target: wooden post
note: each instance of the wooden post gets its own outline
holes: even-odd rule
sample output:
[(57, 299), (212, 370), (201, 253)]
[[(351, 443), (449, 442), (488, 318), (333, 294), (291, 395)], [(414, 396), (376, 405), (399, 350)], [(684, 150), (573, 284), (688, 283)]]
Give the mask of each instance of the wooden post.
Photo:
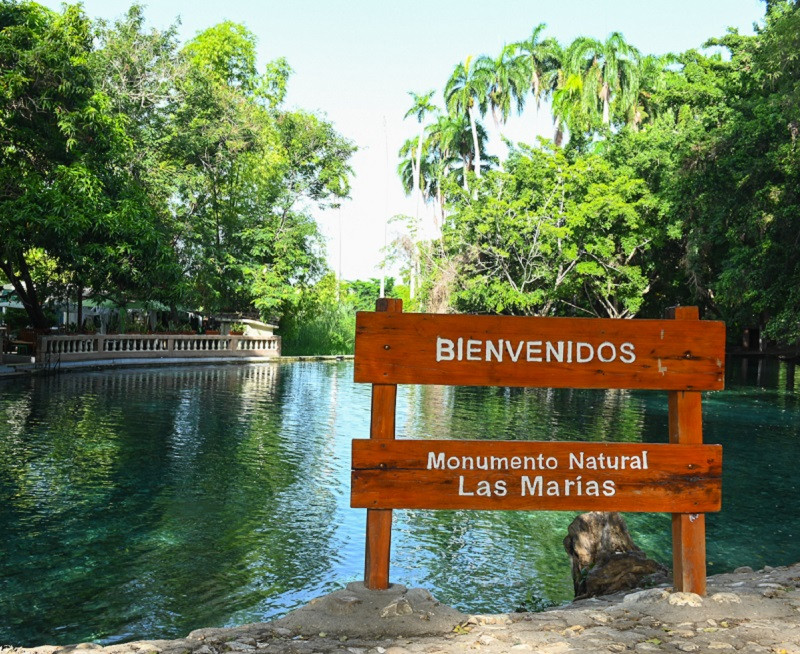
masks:
[[(365, 561), (365, 585), (368, 589), (383, 590), (389, 588), (389, 566), (391, 542), (392, 509), (367, 509)], [(396, 384), (373, 384), (372, 394), (370, 439), (378, 440), (395, 440)], [(376, 312), (402, 312), (402, 300), (390, 298), (379, 298), (376, 303)]]
[[(691, 592), (702, 596), (706, 595), (706, 557), (705, 514), (692, 514), (672, 513), (673, 564), (673, 583), (675, 591)], [(684, 445), (698, 445), (703, 443), (701, 395), (700, 391), (669, 391), (669, 443)], [(668, 308), (666, 318), (678, 320), (699, 320), (699, 311), (696, 306)]]

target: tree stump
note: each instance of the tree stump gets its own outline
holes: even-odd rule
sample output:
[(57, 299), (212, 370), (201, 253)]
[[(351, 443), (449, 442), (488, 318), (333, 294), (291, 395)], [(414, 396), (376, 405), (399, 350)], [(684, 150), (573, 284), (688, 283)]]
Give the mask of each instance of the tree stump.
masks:
[(647, 556), (633, 541), (623, 518), (619, 513), (594, 511), (582, 514), (576, 517), (568, 528), (568, 533), (563, 542), (566, 551), (571, 557), (575, 598), (580, 599), (609, 594), (659, 582), (666, 579), (667, 569)]

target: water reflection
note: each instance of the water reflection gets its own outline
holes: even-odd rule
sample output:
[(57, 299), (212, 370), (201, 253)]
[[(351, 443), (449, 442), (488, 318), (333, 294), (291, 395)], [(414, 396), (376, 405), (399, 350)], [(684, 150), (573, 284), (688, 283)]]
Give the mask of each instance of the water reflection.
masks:
[(284, 593), (324, 586), (337, 563), (336, 523), (331, 520), (338, 496), (346, 494), (345, 478), (330, 478), (329, 418), (332, 402), (320, 401), (320, 377), (336, 376), (335, 368), (283, 376), (281, 366), (193, 369), (174, 372), (132, 371), (35, 379), (20, 388), (5, 386), (1, 406), (6, 419), (0, 440), (0, 526), (5, 546), (1, 560), (0, 641), (31, 643), (102, 638), (113, 640), (146, 635), (178, 635), (200, 625), (224, 624), (239, 611), (275, 612), (274, 599)]
[[(181, 636), (196, 627), (239, 624), (275, 616), (363, 575), (364, 511), (349, 509), (350, 441), (369, 434), (370, 386), (352, 384), (352, 364), (305, 363), (87, 373), (0, 384), (0, 642), (28, 645)], [(800, 560), (800, 518), (793, 504), (798, 490), (794, 463), (800, 453), (800, 384), (793, 365), (772, 360), (745, 359), (728, 361), (728, 391), (704, 396), (705, 441), (724, 445), (723, 512), (707, 516), (710, 572), (746, 565), (783, 564)], [(573, 514), (550, 512), (395, 511), (391, 580), (431, 589), (439, 599), (467, 611), (509, 611), (520, 607), (539, 608), (571, 598), (570, 567), (561, 543)], [(398, 437), (667, 442), (667, 393), (612, 391), (401, 386), (398, 395)], [(672, 559), (668, 514), (629, 514), (627, 518), (638, 544), (663, 563)]]

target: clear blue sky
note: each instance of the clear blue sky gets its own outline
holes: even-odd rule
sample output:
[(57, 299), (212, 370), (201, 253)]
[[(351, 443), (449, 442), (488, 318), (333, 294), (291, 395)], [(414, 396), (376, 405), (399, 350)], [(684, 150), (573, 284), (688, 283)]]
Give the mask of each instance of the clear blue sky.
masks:
[[(754, 22), (761, 22), (765, 4), (759, 0), (614, 0), (511, 1), (439, 0), (236, 0), (214, 1), (162, 0), (148, 4), (146, 12), (150, 25), (162, 28), (181, 18), (180, 34), (185, 41), (206, 28), (225, 19), (243, 23), (258, 36), (260, 63), (285, 55), (295, 72), (289, 84), (288, 105), (324, 112), (340, 131), (361, 148), (352, 161), (356, 173), (351, 198), (340, 210), (317, 216), (328, 242), (328, 259), (333, 270), (339, 269), (341, 232), (341, 268), (344, 279), (378, 277), (387, 215), (414, 214), (413, 202), (405, 198), (395, 174), (396, 154), (404, 139), (416, 134), (415, 123), (402, 117), (410, 105), (409, 91), (424, 92), (436, 88), (441, 105), (441, 89), (455, 65), (469, 54), (496, 54), (503, 44), (526, 37), (537, 23), (547, 23), (546, 35), (567, 43), (580, 34), (604, 39), (611, 31), (621, 31), (627, 40), (646, 53), (677, 52), (700, 46), (707, 38), (723, 34), (728, 25), (750, 34)], [(503, 129), (512, 140), (533, 141), (537, 134), (553, 136), (549, 117), (544, 110), (538, 117), (530, 110)], [(114, 18), (125, 12), (130, 3), (124, 0), (84, 0), (85, 11), (92, 17)], [(503, 147), (495, 137), (489, 151), (502, 155)], [(58, 10), (61, 0), (48, 0), (44, 4)], [(486, 126), (492, 132), (492, 120), (487, 115)]]

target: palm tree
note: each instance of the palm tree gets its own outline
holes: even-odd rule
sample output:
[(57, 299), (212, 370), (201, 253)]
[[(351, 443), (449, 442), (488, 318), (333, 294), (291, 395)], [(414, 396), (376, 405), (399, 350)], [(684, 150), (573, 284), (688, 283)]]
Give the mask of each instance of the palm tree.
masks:
[(659, 108), (655, 103), (659, 93), (665, 89), (668, 73), (668, 67), (678, 61), (674, 54), (668, 54), (662, 55), (646, 55), (640, 61), (638, 76), (638, 88), (635, 102), (628, 108), (626, 121), (634, 130), (638, 130), (642, 123), (647, 119), (654, 119)]
[(540, 41), (539, 36), (546, 26), (543, 22), (534, 27), (529, 38), (514, 44), (518, 56), (516, 60), (526, 77), (538, 111), (542, 99), (554, 91), (557, 86), (559, 71), (562, 65), (562, 48), (554, 38), (548, 38)]
[(420, 205), (422, 198), (422, 192), (420, 184), (420, 177), (422, 153), (424, 137), (424, 120), (427, 114), (435, 112), (438, 108), (430, 101), (435, 91), (432, 90), (428, 92), (420, 95), (413, 92), (409, 92), (413, 99), (413, 103), (411, 107), (406, 113), (404, 118), (415, 116), (419, 125), (419, 133), (416, 142), (416, 162), (413, 168), (413, 187), (416, 193), (416, 219), (419, 220), (419, 215)]
[[(478, 164), (475, 155), (476, 150), (474, 140), (474, 134), (478, 139), (478, 152), (484, 151), (488, 136), (482, 125), (477, 124), (474, 130), (471, 122), (466, 114), (454, 115), (439, 115), (436, 121), (428, 129), (428, 139), (432, 160), (436, 161), (441, 160), (446, 162), (444, 169), (446, 176), (456, 178), (465, 190), (469, 189), (467, 172), (477, 168)], [(457, 166), (457, 162), (461, 162), (461, 166)]]
[(405, 195), (410, 195), (417, 190), (418, 179), (416, 155), (418, 136), (405, 141), (398, 152), (398, 156), (399, 162), (397, 168), (397, 173), (401, 181)]
[(487, 103), (487, 90), (489, 86), (490, 72), (486, 64), (486, 58), (475, 58), (468, 56), (463, 63), (456, 65), (445, 87), (445, 100), (448, 111), (454, 116), (466, 115), (469, 120), (472, 135), (474, 159), (474, 169), (477, 177), (481, 178), (481, 151), (478, 132), (477, 112), (485, 114)]
[(641, 55), (636, 48), (626, 42), (620, 32), (613, 32), (604, 42), (586, 37), (579, 37), (569, 47), (566, 64), (567, 74), (576, 74), (581, 77), (583, 89), (581, 95), (584, 110), (590, 117), (601, 111), (602, 115), (601, 121), (603, 126), (610, 126), (612, 110), (624, 116), (635, 101), (638, 91), (638, 63)]
[(481, 68), (486, 68), (489, 73), (489, 86), (487, 90), (487, 100), (492, 112), (495, 125), (499, 128), (501, 122), (505, 124), (511, 112), (512, 100), (516, 103), (518, 113), (523, 108), (528, 87), (524, 69), (516, 52), (516, 44), (505, 45), (497, 58), (493, 59), (482, 57)]
[(583, 129), (588, 129), (591, 119), (586, 116), (583, 99), (583, 81), (580, 75), (576, 73), (570, 73), (560, 70), (557, 88), (553, 93), (552, 111), (555, 127), (554, 143), (558, 146), (562, 145), (565, 132), (568, 129), (572, 131)]

